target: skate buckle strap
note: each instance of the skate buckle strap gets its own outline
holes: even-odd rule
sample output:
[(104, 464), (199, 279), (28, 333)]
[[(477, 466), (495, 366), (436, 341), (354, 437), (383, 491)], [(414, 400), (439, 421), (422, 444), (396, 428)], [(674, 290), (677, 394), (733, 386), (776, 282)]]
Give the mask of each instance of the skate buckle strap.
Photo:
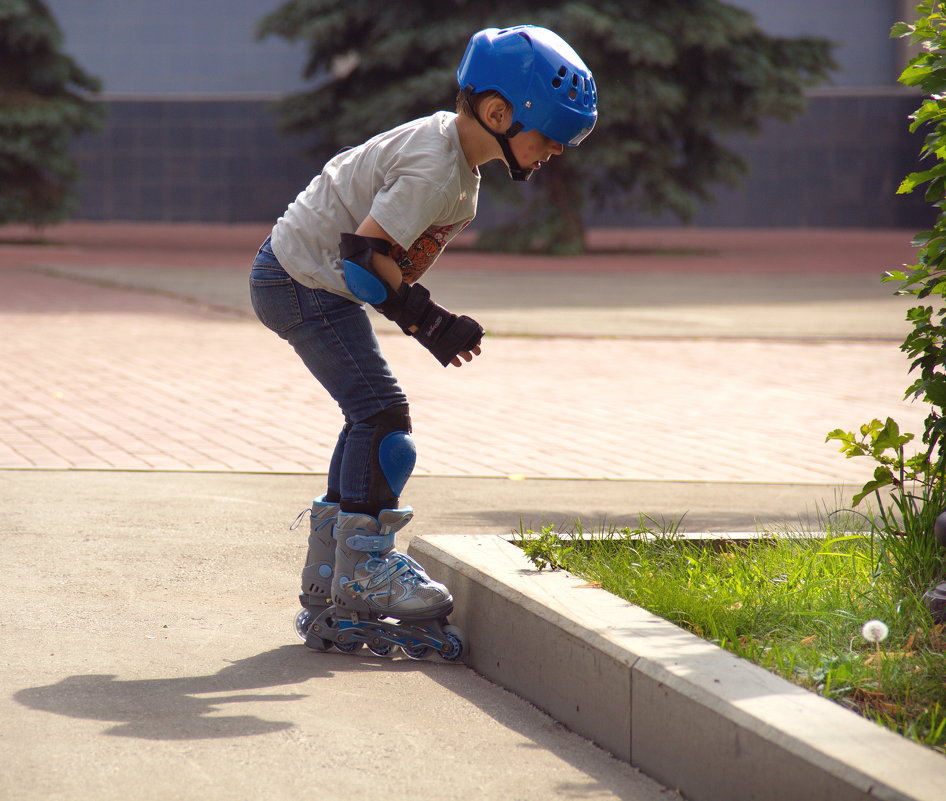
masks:
[(394, 533), (389, 534), (369, 535), (358, 534), (348, 537), (345, 541), (348, 548), (363, 552), (379, 552), (389, 550), (394, 547), (395, 537)]

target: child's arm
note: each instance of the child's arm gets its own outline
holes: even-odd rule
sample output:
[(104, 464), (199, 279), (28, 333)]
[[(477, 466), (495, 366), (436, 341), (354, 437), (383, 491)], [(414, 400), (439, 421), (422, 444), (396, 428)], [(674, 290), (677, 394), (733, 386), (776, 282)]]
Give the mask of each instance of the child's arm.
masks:
[(399, 268), (387, 252), (393, 240), (370, 215), (359, 227), (355, 234), (342, 234), (340, 246), (346, 279), (353, 294), (362, 301), (369, 303), (385, 317), (397, 323), (404, 332), (414, 337), (444, 365), (460, 366), (481, 352), (480, 342), (484, 332), (481, 326), (469, 317), (455, 315), (432, 301), (426, 288), (417, 283), (410, 285), (403, 281)]
[[(372, 266), (391, 287), (396, 289), (401, 285), (403, 278), (400, 269), (395, 261), (388, 255), (375, 251), (372, 260)], [(354, 233), (359, 236), (382, 239), (393, 244), (393, 240), (381, 226), (369, 215)]]

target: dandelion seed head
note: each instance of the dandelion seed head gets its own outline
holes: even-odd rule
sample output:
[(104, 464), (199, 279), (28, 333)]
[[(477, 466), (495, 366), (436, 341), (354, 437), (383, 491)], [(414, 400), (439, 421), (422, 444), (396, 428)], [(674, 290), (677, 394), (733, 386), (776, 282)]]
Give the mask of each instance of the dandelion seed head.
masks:
[(884, 640), (889, 635), (889, 627), (881, 620), (874, 619), (866, 622), (863, 626), (861, 631), (864, 639), (870, 642), (878, 643)]

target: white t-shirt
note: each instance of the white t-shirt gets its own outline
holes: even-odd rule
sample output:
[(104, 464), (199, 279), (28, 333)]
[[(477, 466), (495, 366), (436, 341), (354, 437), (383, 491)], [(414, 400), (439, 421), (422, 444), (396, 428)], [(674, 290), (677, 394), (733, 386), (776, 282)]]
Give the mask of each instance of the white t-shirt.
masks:
[(406, 280), (413, 281), (429, 268), (449, 241), (475, 217), (480, 178), (478, 171), (471, 170), (460, 144), (455, 113), (442, 111), (394, 128), (332, 158), (276, 222), (272, 234), (272, 250), (287, 273), (304, 286), (324, 289), (358, 302), (348, 289), (339, 257), (338, 247), (341, 232), (352, 233), (370, 215), (396, 242), (390, 251)]

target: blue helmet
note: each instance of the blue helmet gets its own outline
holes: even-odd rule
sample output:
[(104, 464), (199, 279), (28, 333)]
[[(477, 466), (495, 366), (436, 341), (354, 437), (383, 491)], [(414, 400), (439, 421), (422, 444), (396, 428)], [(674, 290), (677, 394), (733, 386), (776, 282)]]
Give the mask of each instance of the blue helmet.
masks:
[(529, 25), (522, 25), (503, 29), (491, 28), (480, 31), (471, 38), (457, 72), (460, 87), (476, 93), (489, 90), (498, 91), (513, 106), (513, 126), (505, 136), (510, 137), (522, 130), (536, 130), (551, 139), (564, 145), (576, 146), (590, 133), (597, 119), (596, 90), (591, 72), (570, 45), (555, 33), (545, 28)]

